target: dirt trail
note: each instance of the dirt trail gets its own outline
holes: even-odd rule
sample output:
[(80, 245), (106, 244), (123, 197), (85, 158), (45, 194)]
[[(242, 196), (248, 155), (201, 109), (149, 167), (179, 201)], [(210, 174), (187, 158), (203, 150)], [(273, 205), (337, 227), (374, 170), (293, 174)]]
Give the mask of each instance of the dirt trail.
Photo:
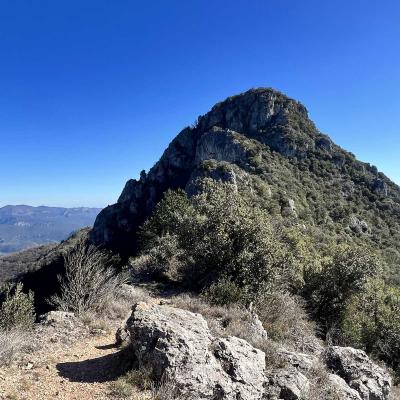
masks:
[(11, 367), (0, 369), (0, 399), (19, 400), (51, 400), (56, 399), (75, 400), (108, 399), (109, 382), (117, 378), (116, 367), (121, 356), (119, 350), (114, 347), (114, 333), (98, 336), (87, 336), (69, 346), (54, 345), (43, 351), (36, 352), (31, 355), (25, 365), (15, 365)]

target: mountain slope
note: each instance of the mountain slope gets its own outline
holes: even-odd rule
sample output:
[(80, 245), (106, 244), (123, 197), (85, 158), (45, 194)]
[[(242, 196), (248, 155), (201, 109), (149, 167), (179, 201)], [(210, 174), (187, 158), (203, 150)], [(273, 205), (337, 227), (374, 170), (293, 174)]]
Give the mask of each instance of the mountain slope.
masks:
[(400, 188), (370, 164), (358, 161), (353, 155), (333, 143), (329, 137), (318, 131), (303, 105), (272, 89), (258, 88), (229, 98), (213, 107), (210, 112), (199, 118), (196, 126), (186, 128), (180, 132), (148, 174), (143, 171), (139, 180), (129, 180), (116, 204), (105, 208), (97, 218), (90, 237), (95, 243), (106, 246), (127, 255), (133, 255), (136, 250), (136, 232), (138, 227), (149, 215), (167, 189), (184, 188), (190, 195), (196, 191), (196, 178), (207, 176), (231, 182), (249, 188), (259, 196), (260, 202), (271, 214), (293, 218), (297, 224), (302, 225), (322, 242), (334, 239), (339, 242), (366, 243), (379, 250), (392, 269), (392, 279), (397, 279), (396, 269), (400, 262)]
[(97, 208), (72, 208), (50, 207), (41, 206), (39, 207), (33, 207), (25, 205), (7, 206), (0, 208), (0, 253), (9, 253), (22, 250), (44, 244), (55, 243), (67, 238), (72, 232), (83, 227), (92, 226), (95, 219), (100, 210)]

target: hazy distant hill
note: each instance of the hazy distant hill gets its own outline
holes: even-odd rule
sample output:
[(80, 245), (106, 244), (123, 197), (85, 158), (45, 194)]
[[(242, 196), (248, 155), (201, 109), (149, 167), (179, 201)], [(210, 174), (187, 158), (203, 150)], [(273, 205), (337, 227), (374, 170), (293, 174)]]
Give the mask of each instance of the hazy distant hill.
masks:
[(7, 206), (0, 208), (0, 254), (6, 254), (44, 244), (55, 243), (67, 238), (72, 232), (83, 227), (92, 226), (97, 215), (101, 209), (84, 207), (76, 208), (47, 207), (45, 206), (35, 207), (23, 205)]

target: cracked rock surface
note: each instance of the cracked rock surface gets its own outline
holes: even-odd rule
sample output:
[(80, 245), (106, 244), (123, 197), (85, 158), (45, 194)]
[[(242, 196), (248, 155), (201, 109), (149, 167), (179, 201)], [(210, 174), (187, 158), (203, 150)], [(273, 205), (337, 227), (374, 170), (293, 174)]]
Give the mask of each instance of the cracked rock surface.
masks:
[(204, 318), (198, 314), (164, 305), (149, 305), (145, 303), (140, 303), (135, 306), (132, 316), (127, 323), (135, 356), (141, 362), (152, 366), (158, 379), (168, 378), (173, 380), (182, 395), (189, 398), (204, 399), (250, 400), (261, 399), (264, 391), (265, 354), (260, 350), (256, 349), (244, 340), (235, 337), (219, 338), (213, 337)]

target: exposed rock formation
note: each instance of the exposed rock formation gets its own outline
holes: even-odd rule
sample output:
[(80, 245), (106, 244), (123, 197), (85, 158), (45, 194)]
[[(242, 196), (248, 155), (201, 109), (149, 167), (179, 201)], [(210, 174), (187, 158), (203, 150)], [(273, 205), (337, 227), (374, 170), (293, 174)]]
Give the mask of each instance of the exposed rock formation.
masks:
[(247, 341), (234, 337), (217, 338), (212, 335), (204, 318), (200, 315), (166, 305), (143, 303), (138, 303), (133, 308), (132, 314), (126, 323), (135, 359), (142, 365), (147, 365), (152, 368), (158, 380), (168, 379), (173, 381), (181, 395), (190, 399), (206, 400), (293, 400), (310, 399), (313, 375), (316, 368), (324, 369), (323, 361), (332, 372), (327, 375), (327, 381), (337, 397), (344, 400), (389, 400), (391, 384), (389, 375), (381, 368), (373, 363), (363, 352), (352, 348), (330, 347), (321, 354), (311, 355), (289, 351), (281, 347), (276, 350), (283, 364), (280, 368), (266, 366), (264, 352), (253, 347)]
[(51, 311), (41, 316), (40, 317), (40, 322), (45, 325), (59, 326), (62, 325), (66, 327), (73, 327), (77, 322), (77, 318), (74, 313), (70, 312), (60, 311)]
[(263, 394), (265, 356), (263, 352), (254, 348), (244, 340), (235, 337), (221, 338), (215, 338), (211, 335), (206, 322), (201, 315), (168, 306), (154, 305), (139, 303), (134, 309), (132, 316), (127, 322), (134, 352), (137, 359), (142, 363), (151, 365), (157, 378), (162, 379), (166, 377), (174, 381), (181, 394), (196, 399), (244, 399), (252, 400), (261, 399)]
[[(97, 219), (91, 237), (95, 243), (108, 246), (123, 253), (133, 253), (135, 249), (135, 235), (137, 228), (149, 214), (167, 188), (193, 188), (193, 179), (203, 173), (201, 165), (205, 160), (214, 160), (227, 162), (244, 167), (248, 161), (247, 151), (237, 138), (242, 135), (267, 145), (272, 149), (288, 157), (303, 157), (310, 149), (320, 146), (329, 149), (333, 148), (329, 139), (317, 132), (313, 124), (308, 118), (306, 108), (297, 102), (272, 89), (253, 89), (243, 94), (229, 98), (213, 107), (211, 111), (199, 119), (198, 126), (191, 128), (187, 128), (180, 132), (148, 174), (142, 173), (140, 180), (132, 180), (128, 181), (117, 203), (104, 209)], [(298, 121), (303, 121), (300, 127)]]
[(345, 380), (339, 376), (334, 374), (330, 374), (329, 377), (330, 384), (332, 385), (337, 394), (339, 399), (348, 400), (361, 400), (359, 393), (355, 390), (349, 387)]
[(266, 391), (265, 395), (267, 400), (277, 400), (281, 399), (290, 400), (300, 400), (307, 397), (310, 389), (310, 383), (307, 377), (300, 371), (294, 368), (288, 368), (286, 369), (275, 369), (267, 375), (266, 387)]
[[(366, 201), (370, 201), (370, 197), (397, 199), (389, 208), (400, 202), (400, 190), (374, 167), (357, 161), (354, 156), (333, 143), (328, 137), (320, 133), (308, 116), (306, 108), (298, 102), (272, 89), (253, 89), (217, 104), (206, 114), (200, 118), (195, 126), (183, 129), (170, 144), (160, 159), (147, 174), (143, 170), (138, 181), (133, 179), (128, 181), (117, 203), (106, 208), (99, 214), (91, 234), (94, 244), (103, 245), (126, 255), (136, 254), (136, 229), (150, 214), (167, 189), (184, 188), (190, 196), (196, 193), (196, 178), (207, 176), (235, 184), (244, 183), (253, 189), (252, 178), (256, 177), (265, 186), (261, 201), (270, 201), (272, 181), (275, 197), (280, 203), (282, 214), (295, 216), (320, 214), (319, 202), (324, 202), (324, 198), (314, 201), (320, 196), (337, 196), (336, 200), (329, 199), (332, 204), (328, 208), (333, 216), (340, 219), (343, 210), (339, 205), (343, 198), (351, 202), (354, 196), (364, 196)], [(304, 182), (317, 184), (319, 194), (309, 193), (311, 202), (306, 198), (300, 198), (295, 188), (303, 187)], [(280, 173), (286, 169), (293, 184), (286, 184), (282, 189)], [(365, 232), (368, 227), (363, 222), (354, 225), (353, 231)], [(214, 161), (214, 167), (210, 168), (205, 164)], [(278, 168), (269, 170), (269, 165), (275, 164)], [(393, 214), (389, 212), (385, 218), (391, 220)], [(327, 221), (318, 217), (316, 222), (323, 223)], [(336, 185), (332, 189), (332, 178)], [(364, 193), (366, 185), (369, 191)], [(337, 210), (331, 211), (337, 205)]]
[(357, 217), (353, 215), (353, 216), (350, 217), (349, 226), (354, 232), (360, 234), (364, 234), (368, 233), (369, 229), (368, 225), (365, 221), (361, 220)]
[(371, 361), (365, 352), (349, 347), (340, 347), (334, 346), (328, 348), (324, 354), (328, 368), (333, 372), (343, 378), (351, 388), (355, 389), (360, 395), (363, 400), (385, 400), (389, 399), (391, 387), (391, 379), (388, 373)]

